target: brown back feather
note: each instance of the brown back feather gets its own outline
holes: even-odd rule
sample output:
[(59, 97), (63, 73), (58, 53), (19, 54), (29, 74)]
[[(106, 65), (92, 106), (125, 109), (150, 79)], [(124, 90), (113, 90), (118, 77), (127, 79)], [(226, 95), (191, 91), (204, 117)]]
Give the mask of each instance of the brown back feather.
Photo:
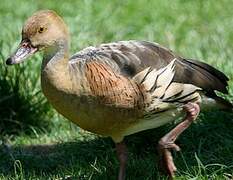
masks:
[(119, 73), (127, 78), (132, 78), (138, 73), (144, 70), (149, 67), (157, 70), (166, 66), (174, 59), (177, 58), (174, 71), (176, 72), (173, 81), (175, 82), (192, 84), (203, 89), (205, 91), (209, 93), (214, 93), (214, 89), (223, 93), (227, 93), (227, 83), (228, 79), (223, 73), (211, 66), (205, 63), (194, 60), (189, 59), (185, 59), (177, 55), (170, 50), (158, 44), (150, 42), (144, 41), (121, 41), (115, 43), (103, 44), (98, 47), (94, 47), (90, 50), (86, 49), (74, 55), (71, 59), (81, 58), (88, 59), (98, 59), (103, 63), (108, 64), (114, 72)]

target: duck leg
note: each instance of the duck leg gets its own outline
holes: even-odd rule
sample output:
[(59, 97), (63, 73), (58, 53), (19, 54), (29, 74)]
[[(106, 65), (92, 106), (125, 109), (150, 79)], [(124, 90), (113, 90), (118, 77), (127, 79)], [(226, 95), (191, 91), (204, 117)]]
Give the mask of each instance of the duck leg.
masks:
[(127, 154), (127, 148), (125, 143), (124, 142), (123, 140), (122, 142), (118, 143), (116, 143), (116, 150), (118, 159), (120, 163), (120, 167), (118, 176), (118, 180), (124, 180), (125, 178), (126, 164), (128, 155)]
[(188, 128), (197, 117), (200, 111), (200, 108), (198, 104), (189, 102), (184, 106), (184, 110), (185, 110), (187, 114), (183, 121), (179, 124), (173, 129), (163, 137), (160, 140), (158, 145), (158, 149), (160, 157), (160, 163), (165, 169), (171, 180), (174, 176), (175, 175), (176, 167), (174, 164), (173, 159), (171, 152), (171, 149), (174, 149), (175, 151), (179, 151), (180, 149), (174, 142), (183, 131)]

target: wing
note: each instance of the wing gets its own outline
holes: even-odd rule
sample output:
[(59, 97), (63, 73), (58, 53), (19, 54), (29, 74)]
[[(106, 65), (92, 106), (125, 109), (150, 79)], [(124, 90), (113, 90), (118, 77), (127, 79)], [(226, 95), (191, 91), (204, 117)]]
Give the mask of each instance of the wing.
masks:
[(102, 62), (110, 66), (114, 72), (119, 73), (128, 78), (133, 78), (137, 74), (142, 71), (148, 68), (157, 69), (157, 70), (165, 67), (176, 58), (174, 69), (174, 75), (172, 81), (177, 83), (192, 84), (196, 86), (201, 88), (210, 94), (214, 94), (214, 89), (223, 93), (227, 93), (227, 84), (228, 78), (224, 74), (213, 67), (202, 62), (197, 61), (189, 59), (185, 59), (175, 54), (170, 50), (163, 47), (158, 44), (144, 41), (121, 41), (115, 43), (103, 44), (97, 47), (90, 47), (83, 50), (71, 57), (71, 61), (76, 61), (79, 59), (85, 59), (87, 60), (98, 59)]

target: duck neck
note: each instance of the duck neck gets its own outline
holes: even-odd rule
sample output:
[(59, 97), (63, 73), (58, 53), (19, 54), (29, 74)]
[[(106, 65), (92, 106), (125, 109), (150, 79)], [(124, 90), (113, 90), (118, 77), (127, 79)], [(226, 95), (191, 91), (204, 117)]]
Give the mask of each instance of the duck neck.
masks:
[(46, 49), (44, 53), (42, 66), (42, 70), (46, 68), (52, 68), (49, 66), (52, 66), (53, 69), (59, 67), (59, 65), (64, 65), (68, 63), (69, 57), (69, 50), (68, 41), (63, 39), (60, 39), (55, 45), (50, 47)]
[(50, 47), (45, 50), (42, 64), (41, 73), (42, 89), (50, 88), (52, 89), (56, 89), (64, 91), (65, 89), (69, 88), (69, 84), (66, 83), (69, 82), (69, 79), (68, 63), (69, 59), (69, 51), (68, 40), (66, 40), (62, 39), (57, 42), (55, 46)]

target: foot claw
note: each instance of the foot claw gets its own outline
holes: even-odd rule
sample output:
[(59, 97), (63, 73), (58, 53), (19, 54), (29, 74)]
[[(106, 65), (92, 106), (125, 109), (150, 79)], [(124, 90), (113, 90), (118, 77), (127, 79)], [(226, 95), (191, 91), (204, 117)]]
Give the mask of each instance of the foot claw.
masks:
[(174, 143), (172, 145), (171, 143), (171, 148), (178, 152), (179, 151), (181, 150), (179, 146)]
[(175, 151), (180, 151), (181, 149), (179, 146), (174, 143), (169, 143), (167, 144), (163, 147), (161, 148), (167, 149), (171, 149)]

